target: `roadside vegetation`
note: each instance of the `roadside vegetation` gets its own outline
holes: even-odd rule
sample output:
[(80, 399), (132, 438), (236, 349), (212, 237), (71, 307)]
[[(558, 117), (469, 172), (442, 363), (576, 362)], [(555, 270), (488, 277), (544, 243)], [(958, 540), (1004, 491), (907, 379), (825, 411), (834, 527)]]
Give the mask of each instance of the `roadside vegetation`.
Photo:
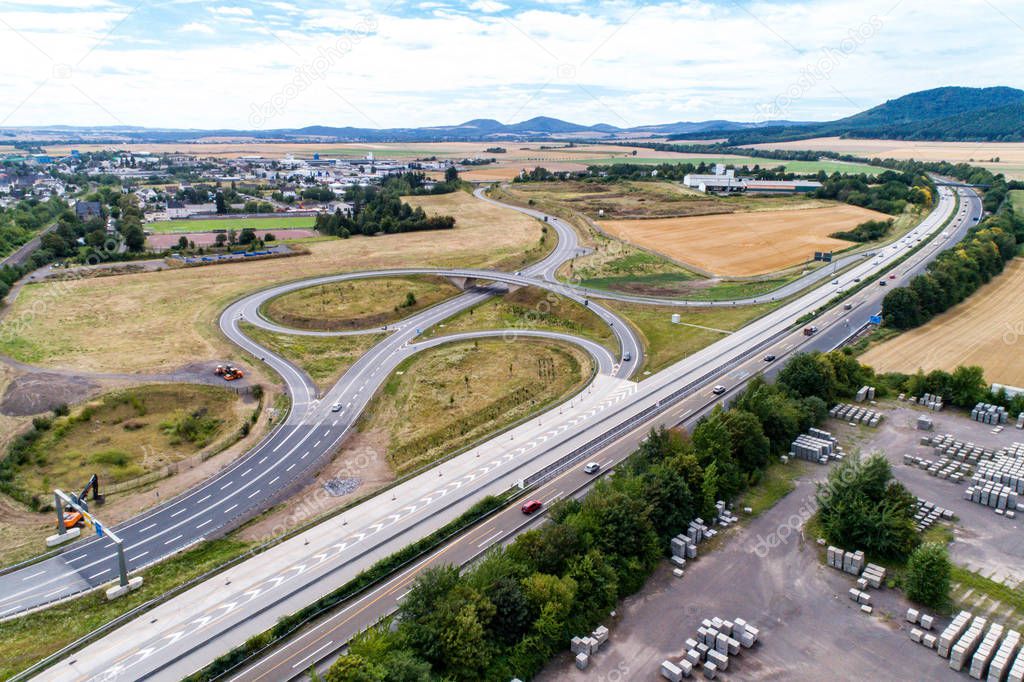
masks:
[(243, 321), (240, 326), (241, 330), (254, 341), (275, 353), (293, 362), (307, 373), (321, 391), (329, 388), (370, 348), (385, 338), (385, 334), (361, 334), (357, 335), (329, 337), (278, 333), (264, 329)]
[(501, 339), (485, 339), (455, 342), (421, 352), (402, 363), (382, 387), (360, 418), (359, 428), (363, 433), (380, 432), (387, 439), (386, 456), (397, 476), (408, 473), (543, 410), (583, 388), (592, 375), (593, 363), (587, 353), (570, 344), (540, 339), (523, 338), (511, 342)]
[(470, 331), (505, 329), (523, 329), (552, 331), (580, 336), (602, 344), (614, 353), (618, 353), (618, 345), (613, 332), (597, 315), (584, 306), (566, 297), (538, 287), (525, 287), (508, 294), (494, 297), (462, 312), (425, 332), (426, 338)]
[(81, 488), (93, 473), (98, 473), (102, 486), (129, 480), (189, 457), (237, 430), (244, 418), (240, 413), (240, 401), (233, 391), (211, 386), (160, 384), (116, 391), (74, 409), (62, 405), (52, 415), (36, 416), (30, 429), (14, 439), (0, 465), (0, 490), (36, 511), (51, 500), (54, 487), (72, 491)]
[[(603, 305), (623, 316), (632, 323), (643, 339), (645, 350), (645, 361), (640, 371), (655, 373), (717, 341), (780, 305), (781, 301), (747, 306), (693, 307), (655, 306), (615, 301), (602, 301)], [(680, 321), (677, 325), (671, 321), (674, 314), (680, 315)]]
[(406, 276), (342, 281), (314, 286), (286, 293), (271, 299), (264, 304), (261, 313), (269, 319), (286, 327), (305, 330), (338, 331), (368, 329), (391, 324), (458, 294), (459, 290), (441, 277), (425, 276)]

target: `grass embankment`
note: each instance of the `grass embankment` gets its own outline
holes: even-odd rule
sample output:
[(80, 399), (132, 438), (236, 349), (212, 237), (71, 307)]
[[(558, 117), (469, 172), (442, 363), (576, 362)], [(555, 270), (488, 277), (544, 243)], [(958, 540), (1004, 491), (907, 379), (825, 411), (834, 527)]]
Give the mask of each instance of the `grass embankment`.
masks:
[(6, 679), (120, 615), (188, 580), (198, 576), (239, 555), (250, 548), (250, 544), (227, 538), (207, 542), (138, 573), (145, 578), (141, 588), (117, 600), (108, 601), (102, 590), (90, 594), (17, 619), (0, 623), (0, 678)]
[(1024, 190), (1010, 190), (1009, 195), (1010, 201), (1014, 211), (1020, 217), (1024, 218)]
[(234, 230), (239, 231), (246, 227), (256, 230), (266, 230), (296, 228), (313, 228), (315, 220), (314, 216), (283, 216), (281, 217), (245, 218), (199, 219), (161, 221), (144, 224), (144, 229), (157, 234), (166, 233), (178, 233), (201, 232), (220, 230)]
[(327, 337), (284, 334), (269, 331), (248, 323), (242, 323), (239, 328), (254, 341), (293, 362), (305, 371), (321, 390), (327, 389), (370, 348), (384, 338), (385, 334), (365, 334), (336, 337)]
[(27, 496), (49, 494), (55, 486), (69, 491), (81, 488), (92, 473), (98, 474), (102, 483), (109, 484), (132, 479), (186, 458), (219, 441), (242, 423), (241, 402), (234, 392), (213, 386), (187, 385), (150, 385), (113, 392), (83, 405), (65, 416), (37, 418), (34, 422), (38, 437), (10, 454), (14, 466), (11, 487)]
[(795, 489), (795, 481), (810, 471), (813, 466), (818, 466), (801, 460), (792, 460), (786, 464), (776, 461), (770, 464), (763, 473), (762, 477), (758, 483), (746, 491), (737, 501), (735, 505), (735, 509), (751, 508), (751, 516), (757, 516), (771, 508), (783, 498)]
[(592, 361), (584, 351), (572, 345), (545, 340), (523, 339), (510, 343), (500, 339), (482, 339), (478, 341), (456, 342), (425, 351), (404, 361), (382, 387), (364, 412), (359, 427), (362, 432), (379, 432), (387, 436), (387, 457), (398, 476), (414, 470), (528, 416), (539, 412), (583, 387), (591, 374)]
[(373, 279), (362, 279), (330, 283), (290, 292), (271, 299), (262, 307), (261, 314), (279, 324), (297, 329), (331, 331), (367, 329), (390, 324), (460, 293), (456, 287), (440, 277), (426, 276), (410, 276)]
[[(214, 267), (169, 269), (157, 272), (26, 285), (0, 324), (0, 352), (32, 365), (112, 372), (153, 372), (173, 370), (186, 362), (227, 359), (239, 351), (221, 333), (217, 325), (219, 314), (230, 302), (260, 286), (349, 271), (410, 266), (500, 268), (514, 270), (548, 252), (555, 242), (553, 230), (542, 236), (542, 224), (531, 218), (478, 200), (462, 191), (443, 196), (454, 202), (456, 196), (468, 209), (458, 214), (455, 229), (321, 241), (308, 244), (309, 256), (225, 264)], [(424, 203), (433, 197), (416, 198), (414, 203)]]
[(585, 307), (568, 298), (540, 288), (526, 287), (512, 293), (490, 299), (459, 314), (443, 323), (428, 330), (425, 335), (431, 337), (470, 331), (505, 329), (527, 329), (560, 332), (587, 338), (603, 345), (614, 353), (618, 353), (618, 345), (613, 333), (597, 315)]
[[(602, 303), (630, 320), (643, 339), (645, 347), (645, 362), (641, 369), (646, 372), (654, 373), (724, 337), (778, 306), (782, 302), (774, 302), (749, 306), (690, 308), (680, 308), (669, 306), (652, 306), (614, 301), (607, 301)], [(680, 324), (673, 324), (671, 318), (673, 314), (680, 314)]]

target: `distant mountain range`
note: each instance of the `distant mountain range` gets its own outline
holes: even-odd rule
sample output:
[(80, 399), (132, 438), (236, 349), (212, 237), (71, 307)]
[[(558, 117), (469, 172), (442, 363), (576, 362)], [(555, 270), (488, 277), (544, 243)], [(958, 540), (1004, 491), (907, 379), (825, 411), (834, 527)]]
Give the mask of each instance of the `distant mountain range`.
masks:
[(201, 142), (222, 140), (236, 142), (404, 142), (568, 140), (591, 141), (658, 137), (678, 140), (727, 138), (732, 145), (828, 136), (922, 140), (1024, 141), (1024, 91), (1007, 87), (974, 88), (944, 87), (905, 95), (860, 113), (832, 122), (771, 121), (751, 123), (717, 120), (672, 123), (622, 128), (606, 124), (583, 125), (543, 116), (507, 125), (493, 119), (475, 119), (449, 126), (380, 129), (351, 127), (311, 126), (295, 129), (253, 130), (230, 130), (160, 129), (126, 126), (98, 127), (53, 126), (0, 128), (0, 142), (79, 143)]
[(212, 130), (178, 129), (157, 129), (127, 126), (97, 127), (50, 126), (44, 127), (0, 128), (0, 144), (7, 138), (12, 141), (67, 142), (192, 142), (221, 139), (263, 141), (389, 142), (488, 141), (566, 139), (603, 139), (699, 133), (704, 130), (729, 131), (744, 130), (765, 125), (782, 125), (797, 127), (808, 124), (792, 121), (773, 121), (769, 123), (744, 123), (721, 120), (698, 122), (681, 122), (625, 128), (604, 124), (586, 126), (544, 116), (506, 125), (494, 119), (475, 119), (451, 126), (381, 129), (316, 125), (295, 129), (249, 130), (220, 129)]
[(833, 136), (858, 138), (951, 141), (1024, 141), (1024, 91), (1007, 87), (974, 88), (943, 87), (909, 94), (854, 115), (836, 121), (796, 126), (775, 122), (758, 128), (738, 131), (724, 127), (694, 135), (690, 133), (670, 134), (671, 139), (693, 139), (697, 137), (725, 137), (733, 145)]

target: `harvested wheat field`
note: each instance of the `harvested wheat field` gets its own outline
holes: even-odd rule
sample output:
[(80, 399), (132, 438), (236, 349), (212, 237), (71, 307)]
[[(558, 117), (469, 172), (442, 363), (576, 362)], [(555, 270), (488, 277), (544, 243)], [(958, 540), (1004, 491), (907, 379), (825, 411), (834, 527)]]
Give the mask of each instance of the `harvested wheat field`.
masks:
[(0, 324), (0, 353), (34, 365), (104, 372), (158, 372), (205, 360), (239, 360), (241, 354), (217, 330), (217, 318), (226, 305), (240, 296), (271, 284), (324, 274), (419, 265), (437, 267), (489, 267), (512, 270), (542, 257), (554, 239), (541, 243), (541, 223), (522, 214), (483, 202), (462, 191), (448, 195), (409, 198), (411, 204), (423, 206), (428, 213), (441, 212), (457, 217), (455, 229), (330, 240), (308, 244), (310, 255), (191, 268), (173, 268), (164, 271), (26, 285)]
[(821, 208), (638, 220), (601, 221), (601, 227), (610, 234), (636, 245), (653, 250), (675, 260), (718, 275), (736, 277), (760, 275), (781, 270), (812, 259), (815, 251), (838, 251), (852, 246), (850, 242), (829, 237), (830, 233), (851, 228), (865, 221), (889, 219), (887, 215), (850, 205), (839, 204), (825, 208)]
[(984, 368), (987, 381), (1014, 386), (1024, 386), (1024, 363), (1021, 359), (1024, 348), (1024, 283), (1024, 259), (1019, 258), (1008, 264), (1004, 272), (969, 298), (926, 324), (874, 347), (862, 356), (862, 361), (881, 371), (915, 372), (919, 368), (927, 372), (934, 369), (952, 370), (958, 365), (976, 365)]

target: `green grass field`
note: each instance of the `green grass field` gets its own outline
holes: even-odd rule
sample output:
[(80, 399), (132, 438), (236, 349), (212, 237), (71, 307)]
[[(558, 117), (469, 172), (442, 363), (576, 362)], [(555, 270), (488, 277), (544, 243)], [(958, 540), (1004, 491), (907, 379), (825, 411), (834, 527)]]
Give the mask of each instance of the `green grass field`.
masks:
[(316, 219), (312, 216), (284, 216), (265, 218), (237, 218), (176, 220), (155, 222), (144, 224), (144, 229), (157, 234), (174, 233), (200, 232), (218, 230), (240, 230), (247, 227), (260, 230), (294, 228), (312, 228)]
[(782, 166), (788, 171), (796, 173), (816, 173), (821, 170), (830, 174), (837, 171), (844, 174), (863, 174), (875, 175), (886, 169), (860, 164), (826, 161), (790, 161), (758, 157), (731, 155), (723, 156), (693, 157), (685, 158), (625, 157), (601, 158), (586, 160), (589, 165), (603, 165), (627, 163), (638, 164), (687, 163), (723, 164), (737, 166), (758, 164), (762, 167), (771, 168)]
[(1024, 190), (1011, 190), (1009, 193), (1011, 203), (1015, 213), (1019, 216), (1024, 217)]

